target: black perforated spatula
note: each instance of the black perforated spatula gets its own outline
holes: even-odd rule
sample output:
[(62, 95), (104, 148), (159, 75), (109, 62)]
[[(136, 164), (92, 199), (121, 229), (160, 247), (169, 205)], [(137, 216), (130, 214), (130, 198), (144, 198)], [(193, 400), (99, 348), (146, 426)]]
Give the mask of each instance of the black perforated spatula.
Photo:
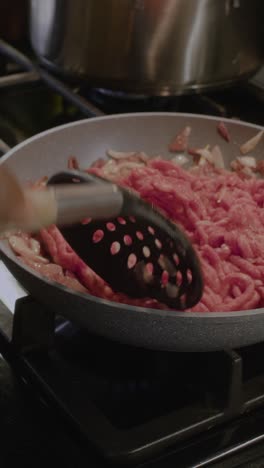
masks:
[(193, 306), (201, 299), (203, 284), (199, 262), (196, 253), (182, 230), (134, 193), (93, 175), (89, 175), (78, 171), (66, 171), (56, 174), (50, 178), (48, 183), (50, 190), (54, 191), (54, 198), (56, 205), (56, 218), (54, 222), (58, 225), (65, 239), (82, 260), (86, 263), (112, 287), (115, 291), (124, 293), (131, 297), (138, 298), (146, 297), (153, 298), (175, 309), (185, 309)]

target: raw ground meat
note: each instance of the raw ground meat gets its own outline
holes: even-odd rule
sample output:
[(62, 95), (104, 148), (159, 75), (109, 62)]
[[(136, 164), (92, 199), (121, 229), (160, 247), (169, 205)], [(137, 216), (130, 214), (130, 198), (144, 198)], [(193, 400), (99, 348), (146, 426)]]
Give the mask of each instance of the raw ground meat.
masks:
[[(253, 177), (243, 177), (239, 174), (222, 169), (217, 169), (207, 161), (188, 170), (161, 158), (151, 158), (135, 153), (122, 158), (118, 157), (95, 164), (88, 170), (137, 191), (143, 198), (157, 206), (172, 220), (179, 224), (188, 235), (200, 258), (205, 286), (201, 301), (190, 310), (198, 312), (246, 310), (264, 306), (264, 180)], [(10, 238), (11, 246), (25, 263), (53, 280), (80, 292), (85, 292), (114, 301), (131, 304), (164, 309), (164, 305), (150, 299), (135, 300), (115, 292), (85, 264), (77, 256), (66, 242), (55, 225), (43, 230), (33, 244), (32, 251), (32, 237), (24, 235), (18, 238), (23, 240), (24, 247)], [(31, 249), (30, 256), (27, 249)]]
[[(107, 153), (109, 160), (97, 159), (87, 171), (104, 177), (136, 191), (146, 200), (157, 207), (174, 222), (180, 225), (189, 237), (200, 259), (204, 281), (204, 291), (200, 302), (190, 311), (201, 312), (221, 311), (225, 312), (261, 308), (264, 304), (264, 180), (256, 177), (264, 174), (264, 161), (257, 162), (252, 156), (237, 157), (230, 165), (233, 172), (224, 169), (224, 161), (222, 153), (218, 146), (199, 149), (188, 145), (191, 132), (191, 127), (185, 127), (175, 138), (169, 147), (170, 151), (185, 152), (168, 161), (158, 157), (149, 158), (145, 153), (136, 152), (122, 153), (110, 149)], [(67, 243), (56, 226), (52, 226), (33, 237), (23, 233), (7, 236), (12, 249), (23, 262), (43, 275), (78, 292), (87, 293), (113, 301), (140, 306), (163, 309), (168, 307), (152, 299), (133, 299), (114, 291), (80, 259)], [(261, 141), (263, 130), (239, 147), (242, 154), (248, 154)], [(231, 139), (229, 131), (223, 122), (219, 122), (216, 129), (228, 143)], [(76, 157), (71, 156), (68, 161), (68, 168), (73, 169), (80, 169)], [(47, 179), (45, 177), (33, 184), (35, 189), (44, 185)], [(189, 170), (182, 168), (191, 156), (193, 165)]]
[[(120, 180), (111, 174), (112, 179), (137, 191), (143, 198), (159, 207), (171, 219), (179, 224), (189, 236), (199, 256), (201, 262), (205, 285), (202, 300), (191, 310), (196, 311), (231, 311), (262, 307), (264, 302), (264, 181), (254, 177), (242, 179), (239, 174), (221, 169), (215, 169), (212, 165), (208, 164), (187, 171), (166, 160), (158, 159), (151, 159), (145, 167), (132, 170), (129, 174)], [(108, 175), (102, 168), (95, 171), (102, 175)]]

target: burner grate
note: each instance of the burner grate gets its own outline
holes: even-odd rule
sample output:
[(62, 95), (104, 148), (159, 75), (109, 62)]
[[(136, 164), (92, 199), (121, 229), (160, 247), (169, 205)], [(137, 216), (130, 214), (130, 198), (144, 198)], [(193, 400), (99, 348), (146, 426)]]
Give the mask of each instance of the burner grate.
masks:
[(107, 458), (117, 463), (142, 461), (184, 441), (220, 425), (225, 422), (231, 421), (262, 403), (263, 397), (259, 380), (264, 373), (264, 365), (258, 366), (249, 374), (247, 370), (247, 359), (255, 359), (264, 348), (264, 344), (237, 352), (236, 351), (211, 353), (174, 353), (160, 352), (138, 349), (112, 342), (103, 338), (92, 336), (61, 317), (56, 318), (31, 298), (27, 297), (18, 300), (15, 311), (12, 335), (0, 335), (6, 346), (5, 355), (11, 361), (23, 379), (69, 423), (69, 427), (74, 427), (83, 440), (88, 441)]

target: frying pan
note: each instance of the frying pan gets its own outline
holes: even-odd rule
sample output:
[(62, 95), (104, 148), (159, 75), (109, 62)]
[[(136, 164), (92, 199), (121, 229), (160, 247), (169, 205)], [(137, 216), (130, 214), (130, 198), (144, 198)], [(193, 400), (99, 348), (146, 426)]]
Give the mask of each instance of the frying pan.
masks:
[[(120, 304), (97, 298), (90, 295), (77, 293), (46, 279), (19, 262), (5, 241), (1, 241), (0, 246), (2, 259), (10, 271), (28, 292), (50, 310), (80, 324), (92, 333), (133, 345), (153, 349), (179, 351), (209, 351), (240, 347), (264, 340), (264, 309), (227, 313), (196, 313), (156, 310)], [(203, 147), (207, 144), (217, 144), (221, 147), (227, 165), (239, 152), (238, 145), (254, 135), (261, 128), (255, 125), (224, 119), (232, 135), (232, 143), (226, 143), (216, 132), (217, 118), (187, 114), (161, 113), (141, 113), (110, 116), (80, 121), (52, 129), (33, 137), (14, 148), (6, 154), (3, 160), (17, 175), (21, 181), (33, 180), (45, 175), (49, 176), (66, 167), (67, 160), (70, 155), (76, 155), (82, 167), (88, 167), (94, 160), (105, 155), (105, 151), (110, 148), (119, 151), (144, 151), (152, 156), (160, 154), (170, 158), (167, 148), (169, 143), (179, 130), (188, 125), (192, 126), (191, 142), (192, 146)], [(264, 152), (264, 142), (260, 142), (253, 155), (260, 160)]]

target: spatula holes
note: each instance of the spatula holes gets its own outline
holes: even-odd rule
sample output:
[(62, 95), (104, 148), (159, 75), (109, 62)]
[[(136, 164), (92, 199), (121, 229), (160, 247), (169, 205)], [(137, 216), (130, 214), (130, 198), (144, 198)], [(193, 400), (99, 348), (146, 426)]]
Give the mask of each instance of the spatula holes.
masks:
[(126, 220), (124, 218), (120, 217), (117, 218), (118, 223), (122, 225), (126, 225)]
[(162, 244), (160, 240), (157, 238), (155, 240), (155, 244), (158, 249), (161, 249), (162, 248)]
[(174, 266), (170, 259), (166, 256), (162, 254), (161, 254), (158, 260), (158, 263), (162, 269), (168, 271), (169, 275), (172, 276), (176, 276), (176, 273), (177, 271)]
[(146, 272), (150, 275), (153, 275), (154, 267), (152, 263), (150, 262), (146, 264), (145, 267)]
[(87, 225), (91, 222), (92, 218), (86, 218), (82, 220), (81, 224), (83, 225)]
[(128, 257), (127, 261), (127, 265), (128, 269), (133, 269), (137, 262), (137, 256), (133, 253), (131, 253)]
[(189, 269), (188, 268), (186, 274), (188, 283), (191, 284), (192, 282), (192, 278), (193, 280), (192, 275), (192, 271)]
[(153, 278), (153, 274), (154, 268), (152, 263), (147, 263), (144, 268), (143, 273), (143, 279), (145, 283), (149, 283), (151, 282)]
[(132, 243), (133, 242), (131, 236), (129, 235), (125, 235), (123, 238), (124, 243), (126, 246), (130, 246)]
[(140, 240), (142, 241), (144, 238), (143, 233), (141, 231), (137, 231), (136, 233), (136, 237)]
[(129, 220), (133, 223), (137, 222), (136, 221), (135, 217), (133, 216), (129, 216)]
[(164, 270), (166, 270), (166, 264), (164, 260), (164, 256), (165, 255), (161, 254), (158, 259), (158, 263), (160, 267)]
[(166, 286), (166, 292), (168, 296), (169, 297), (173, 299), (175, 299), (178, 295), (179, 288), (175, 285), (172, 285), (172, 284), (168, 282), (168, 284)]
[(111, 255), (117, 255), (115, 254), (119, 253), (121, 246), (119, 242), (116, 241), (112, 243), (110, 249)]
[(108, 231), (113, 232), (116, 230), (116, 227), (114, 223), (110, 222), (109, 221), (106, 225), (106, 226), (108, 230)]
[(103, 239), (104, 235), (104, 231), (100, 229), (96, 230), (93, 234), (93, 235), (92, 239), (94, 243), (98, 243)]
[(148, 226), (148, 228), (147, 228), (149, 233), (152, 235), (156, 234), (155, 233), (155, 231), (153, 227), (152, 226)]
[(169, 278), (169, 274), (165, 269), (162, 273), (161, 278), (161, 282), (162, 286), (166, 286), (168, 284)]
[(184, 294), (180, 297), (180, 301), (182, 309), (186, 308), (186, 302), (187, 298), (186, 294)]
[(175, 253), (173, 255), (173, 259), (176, 265), (178, 266), (180, 262), (179, 260), (179, 256)]
[(176, 276), (176, 282), (178, 286), (181, 286), (183, 278), (182, 277), (182, 273), (179, 271), (177, 271)]
[(144, 246), (142, 250), (143, 252), (143, 256), (144, 254), (145, 258), (149, 258), (151, 254), (149, 247), (145, 246)]

